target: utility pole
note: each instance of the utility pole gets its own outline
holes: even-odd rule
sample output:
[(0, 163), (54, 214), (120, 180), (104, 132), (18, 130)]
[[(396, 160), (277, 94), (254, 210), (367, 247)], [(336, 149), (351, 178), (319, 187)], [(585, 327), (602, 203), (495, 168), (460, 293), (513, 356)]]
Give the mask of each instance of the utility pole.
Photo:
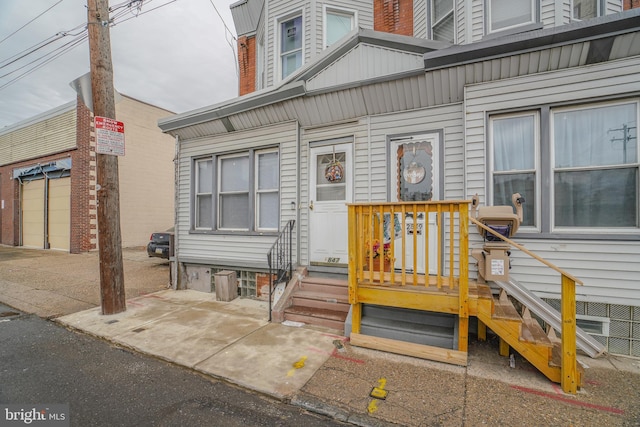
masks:
[[(99, 246), (101, 302), (102, 314), (106, 315), (115, 314), (126, 310), (120, 228), (118, 159), (115, 155), (97, 154), (97, 214)], [(108, 0), (87, 0), (91, 81), (94, 116), (98, 116), (116, 119), (109, 28), (109, 17)]]

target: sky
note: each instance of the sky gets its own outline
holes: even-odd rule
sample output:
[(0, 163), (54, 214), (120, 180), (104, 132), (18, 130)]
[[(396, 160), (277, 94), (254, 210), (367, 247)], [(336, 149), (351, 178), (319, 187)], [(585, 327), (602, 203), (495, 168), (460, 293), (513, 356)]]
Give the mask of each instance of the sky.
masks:
[[(126, 6), (110, 13), (111, 18), (116, 18), (115, 25), (110, 27), (111, 48), (115, 89), (122, 94), (176, 113), (180, 113), (218, 103), (238, 96), (238, 82), (235, 52), (236, 47), (235, 30), (229, 7), (235, 0), (109, 0), (109, 7)], [(78, 41), (86, 27), (87, 17), (87, 0), (0, 0), (0, 129), (40, 114), (75, 100), (76, 93), (69, 83), (90, 71), (88, 40)], [(77, 42), (77, 46), (56, 57), (66, 45)], [(34, 51), (34, 47), (51, 40), (58, 34), (59, 39)], [(49, 62), (37, 68), (44, 60)], [(226, 31), (224, 24), (233, 32)]]

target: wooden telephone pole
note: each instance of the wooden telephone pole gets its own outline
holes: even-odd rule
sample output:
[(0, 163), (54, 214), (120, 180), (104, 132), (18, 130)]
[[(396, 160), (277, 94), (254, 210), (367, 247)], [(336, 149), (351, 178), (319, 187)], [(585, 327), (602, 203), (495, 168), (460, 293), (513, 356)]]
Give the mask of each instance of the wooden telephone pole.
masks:
[[(97, 154), (97, 203), (100, 273), (101, 305), (103, 315), (115, 314), (126, 310), (120, 227), (118, 160), (117, 156), (105, 154)], [(88, 28), (92, 95), (94, 116), (116, 119), (109, 29), (109, 17), (108, 0), (87, 0), (88, 14)]]

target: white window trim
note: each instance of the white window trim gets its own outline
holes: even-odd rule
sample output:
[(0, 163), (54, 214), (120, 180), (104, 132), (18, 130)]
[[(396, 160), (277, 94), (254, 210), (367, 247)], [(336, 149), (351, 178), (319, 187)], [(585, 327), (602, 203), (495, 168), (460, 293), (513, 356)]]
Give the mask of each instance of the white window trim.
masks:
[(274, 19), (274, 68), (275, 72), (274, 79), (275, 83), (288, 79), (292, 74), (283, 79), (282, 76), (281, 49), (281, 33), (280, 29), (282, 23), (300, 16), (302, 19), (302, 28), (303, 32), (302, 37), (302, 44), (301, 48), (302, 62), (300, 69), (305, 65), (305, 57), (306, 51), (305, 47), (306, 43), (306, 37), (305, 14), (303, 8), (290, 13), (279, 16)]
[(277, 188), (268, 190), (261, 191), (259, 188), (259, 163), (258, 159), (261, 154), (274, 153), (278, 154), (278, 161), (280, 161), (280, 153), (278, 148), (267, 148), (269, 149), (256, 150), (254, 153), (254, 186), (255, 190), (253, 195), (254, 199), (254, 207), (255, 211), (254, 220), (254, 227), (256, 231), (278, 231), (279, 229), (277, 225), (275, 228), (259, 228), (260, 214), (258, 195), (261, 194), (278, 193), (278, 207), (279, 205), (277, 223), (278, 225), (280, 223), (281, 190), (280, 192), (281, 184), (281, 174), (278, 172), (278, 179)]
[(486, 33), (489, 34), (499, 33), (505, 31), (524, 26), (534, 24), (538, 22), (538, 16), (539, 0), (530, 0), (531, 10), (531, 21), (525, 22), (510, 26), (498, 29), (492, 29), (491, 0), (485, 0), (485, 8), (487, 16), (487, 21), (486, 23), (487, 29)]
[(194, 222), (193, 226), (195, 230), (213, 230), (213, 223), (211, 227), (199, 227), (199, 200), (200, 196), (204, 196), (209, 195), (211, 198), (212, 210), (214, 206), (213, 193), (213, 182), (211, 183), (212, 189), (211, 193), (203, 193), (199, 192), (199, 180), (200, 170), (198, 166), (200, 162), (205, 162), (210, 161), (212, 169), (214, 168), (213, 160), (212, 157), (201, 158), (195, 159), (194, 164), (195, 168), (194, 177), (195, 186), (194, 193), (194, 214), (193, 218)]
[(487, 190), (487, 204), (493, 204), (494, 196), (494, 175), (501, 175), (500, 173), (496, 174), (495, 171), (493, 129), (493, 121), (503, 119), (534, 116), (534, 152), (535, 156), (534, 161), (534, 169), (530, 170), (522, 170), (517, 172), (526, 173), (534, 172), (535, 176), (535, 198), (536, 204), (534, 210), (534, 222), (535, 226), (519, 226), (520, 232), (541, 233), (541, 206), (542, 202), (541, 197), (541, 166), (540, 133), (540, 112), (537, 110), (528, 110), (520, 112), (508, 114), (497, 114), (489, 116), (488, 135), (489, 145), (489, 162), (490, 184)]
[(223, 192), (220, 190), (223, 183), (222, 174), (222, 169), (221, 164), (223, 160), (247, 157), (249, 162), (249, 168), (251, 165), (251, 151), (245, 151), (236, 153), (218, 156), (216, 158), (216, 169), (217, 175), (216, 184), (216, 190), (215, 194), (216, 198), (216, 220), (215, 229), (223, 231), (251, 231), (251, 227), (243, 228), (225, 228), (221, 226), (222, 216), (221, 208), (222, 209), (220, 201), (221, 195), (238, 194), (247, 194), (248, 199), (250, 199), (252, 190), (250, 182), (247, 191)]
[[(582, 234), (611, 234), (613, 228), (609, 227), (559, 227), (555, 226), (555, 206), (552, 201), (555, 200), (555, 183), (554, 179), (556, 170), (555, 163), (555, 146), (554, 129), (555, 113), (566, 111), (577, 111), (609, 106), (629, 104), (636, 104), (636, 123), (640, 123), (640, 101), (636, 100), (617, 100), (619, 101), (595, 103), (586, 103), (574, 106), (554, 108), (550, 108), (550, 115), (549, 119), (550, 127), (550, 174), (549, 178), (550, 182), (550, 193), (548, 202), (550, 203), (550, 221), (551, 233), (560, 233), (581, 235)], [(607, 167), (596, 166), (580, 168), (588, 171), (599, 169), (626, 168), (636, 167), (639, 171), (640, 178), (640, 159), (636, 159), (636, 163), (623, 164), (619, 165), (611, 165)], [(640, 226), (636, 227), (615, 227), (616, 234), (640, 234)], [(640, 143), (636, 140), (638, 156), (640, 158)], [(640, 205), (637, 212), (640, 216)]]
[[(602, 0), (596, 0), (596, 6), (597, 8), (596, 13), (596, 17), (604, 16), (603, 15), (603, 10), (604, 6)], [(574, 16), (574, 0), (571, 0), (570, 6), (571, 20), (573, 21), (580, 22), (583, 20)]]
[(434, 37), (434, 27), (446, 19), (449, 15), (453, 15), (454, 35), (454, 39), (453, 44), (456, 44), (458, 39), (458, 25), (456, 17), (456, 0), (453, 0), (452, 8), (450, 13), (448, 13), (437, 21), (433, 21), (434, 17), (434, 4), (435, 0), (429, 0), (427, 3), (428, 10), (427, 11), (427, 24), (428, 36), (431, 40), (435, 40)]
[(323, 50), (328, 48), (327, 43), (327, 13), (333, 13), (337, 14), (350, 15), (352, 19), (351, 31), (358, 27), (358, 15), (357, 10), (342, 8), (324, 4), (322, 14), (323, 18), (322, 41), (322, 48)]

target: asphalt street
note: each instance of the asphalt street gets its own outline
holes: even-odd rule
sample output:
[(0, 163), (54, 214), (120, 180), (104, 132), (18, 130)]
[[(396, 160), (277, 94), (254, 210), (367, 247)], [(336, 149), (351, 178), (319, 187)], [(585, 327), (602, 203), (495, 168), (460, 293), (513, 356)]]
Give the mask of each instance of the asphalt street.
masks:
[(25, 314), (4, 305), (0, 306), (0, 404), (69, 404), (70, 426), (203, 426), (207, 425), (234, 426), (334, 426), (343, 425), (337, 421), (307, 412), (301, 409), (196, 373), (185, 368), (119, 348), (101, 340), (71, 331), (34, 315)]

